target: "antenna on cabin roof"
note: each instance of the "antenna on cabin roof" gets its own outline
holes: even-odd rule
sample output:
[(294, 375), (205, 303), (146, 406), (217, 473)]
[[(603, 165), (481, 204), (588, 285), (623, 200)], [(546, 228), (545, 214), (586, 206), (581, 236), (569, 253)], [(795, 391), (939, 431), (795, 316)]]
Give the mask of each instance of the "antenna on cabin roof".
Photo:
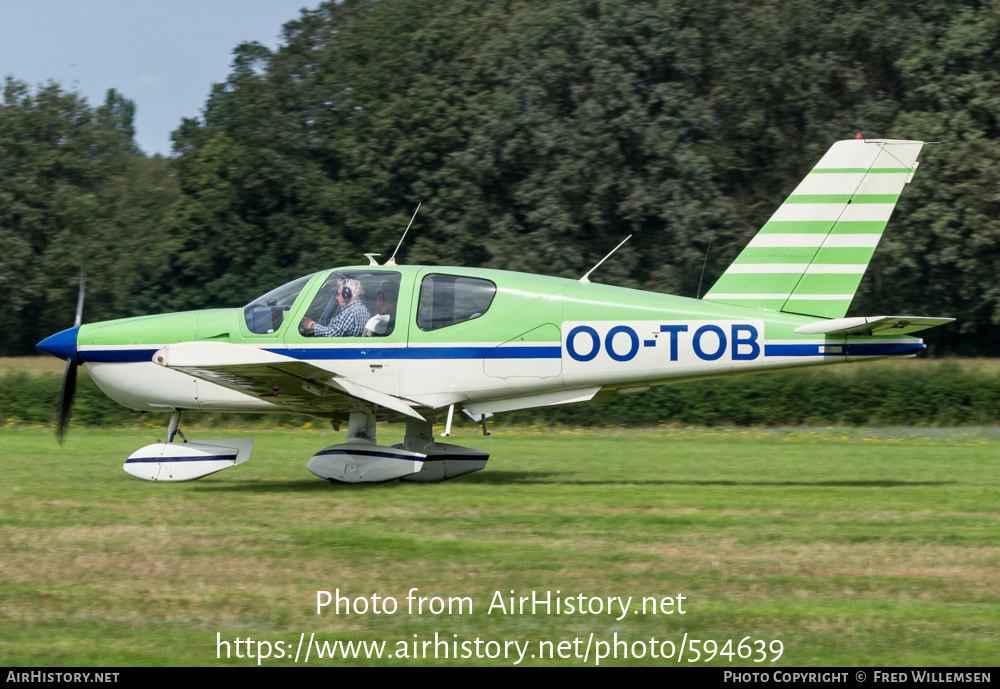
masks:
[(710, 238), (707, 247), (700, 278), (697, 292), (696, 299), (700, 299), (700, 295), (702, 287), (703, 278), (707, 264), (708, 257), (712, 241), (714, 238), (714, 231), (710, 236)]
[(586, 284), (590, 282), (589, 275), (602, 264), (626, 242), (633, 236), (630, 234), (621, 242), (589, 271), (580, 278), (579, 282)]
[(405, 231), (391, 257), (386, 261), (385, 265), (393, 266), (397, 265), (395, 261), (395, 256), (411, 226), (420, 208), (421, 204), (419, 203)]

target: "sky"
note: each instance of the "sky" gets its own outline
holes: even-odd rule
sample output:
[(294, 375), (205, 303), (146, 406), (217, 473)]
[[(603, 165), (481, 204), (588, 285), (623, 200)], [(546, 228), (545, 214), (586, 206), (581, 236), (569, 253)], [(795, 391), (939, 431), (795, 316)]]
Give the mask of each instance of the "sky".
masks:
[(283, 24), (300, 16), (302, 8), (316, 9), (321, 0), (0, 0), (0, 80), (9, 75), (33, 87), (51, 80), (85, 97), (92, 108), (102, 104), (110, 87), (136, 103), (136, 141), (145, 154), (171, 154), (170, 135), (185, 117), (199, 117), (213, 85), (224, 81), (230, 72), (233, 49), (242, 42), (257, 41), (272, 49), (278, 47)]

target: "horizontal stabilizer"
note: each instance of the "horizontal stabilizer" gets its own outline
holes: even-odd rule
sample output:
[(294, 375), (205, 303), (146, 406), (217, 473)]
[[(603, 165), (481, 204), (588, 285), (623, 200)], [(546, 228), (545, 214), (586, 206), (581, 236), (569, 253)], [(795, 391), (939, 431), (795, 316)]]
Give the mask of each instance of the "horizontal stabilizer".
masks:
[(954, 318), (921, 317), (901, 316), (879, 316), (877, 317), (863, 317), (841, 318), (820, 321), (801, 326), (794, 331), (799, 334), (858, 335), (907, 335), (954, 321)]

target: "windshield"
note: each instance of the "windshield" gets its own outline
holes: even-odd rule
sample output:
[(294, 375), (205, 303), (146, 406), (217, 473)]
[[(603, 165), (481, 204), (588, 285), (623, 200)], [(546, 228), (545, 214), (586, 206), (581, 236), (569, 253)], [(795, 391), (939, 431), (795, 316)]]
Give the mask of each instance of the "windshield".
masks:
[(284, 313), (289, 310), (298, 295), (315, 273), (300, 278), (272, 290), (249, 303), (244, 309), (246, 323), (251, 332), (258, 334), (267, 334), (272, 333), (279, 329), (283, 321)]

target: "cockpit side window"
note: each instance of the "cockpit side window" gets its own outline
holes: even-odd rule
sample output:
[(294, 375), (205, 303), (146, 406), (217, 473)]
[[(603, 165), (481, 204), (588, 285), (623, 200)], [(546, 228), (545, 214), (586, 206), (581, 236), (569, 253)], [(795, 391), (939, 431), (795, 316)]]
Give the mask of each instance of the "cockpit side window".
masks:
[(305, 320), (316, 322), (303, 334), (319, 336), (386, 336), (392, 333), (395, 327), (396, 310), (402, 274), (391, 271), (348, 271), (333, 273), (327, 278), (307, 310)]
[(459, 276), (439, 274), (429, 274), (422, 279), (417, 315), (417, 325), (421, 330), (431, 331), (480, 317), (488, 310), (496, 293), (496, 285), (489, 280)]
[(285, 314), (292, 306), (298, 295), (315, 273), (285, 284), (259, 297), (244, 307), (245, 321), (250, 331), (256, 334), (267, 334), (275, 332), (281, 327)]

